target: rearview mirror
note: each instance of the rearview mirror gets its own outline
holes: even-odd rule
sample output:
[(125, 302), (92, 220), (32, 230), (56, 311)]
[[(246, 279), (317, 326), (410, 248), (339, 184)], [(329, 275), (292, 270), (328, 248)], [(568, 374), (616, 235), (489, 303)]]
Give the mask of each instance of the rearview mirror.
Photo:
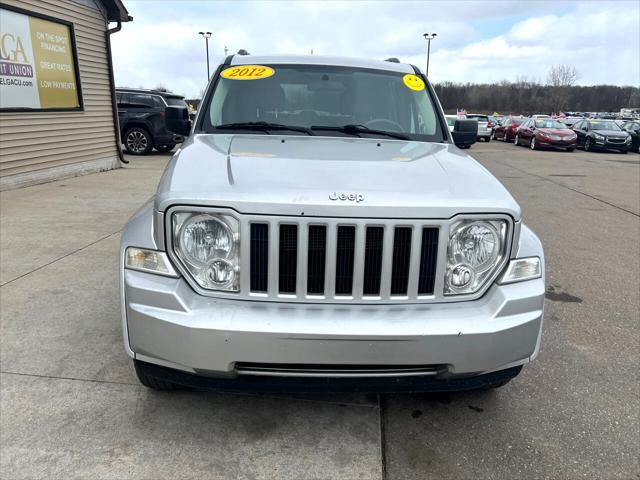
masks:
[(179, 106), (168, 106), (165, 111), (166, 125), (167, 130), (168, 130), (179, 135), (188, 136), (191, 129), (191, 122), (189, 118), (189, 112), (187, 107)]
[(468, 148), (477, 141), (478, 122), (474, 120), (465, 120), (457, 119), (454, 124), (454, 128), (452, 135), (455, 145), (460, 148)]

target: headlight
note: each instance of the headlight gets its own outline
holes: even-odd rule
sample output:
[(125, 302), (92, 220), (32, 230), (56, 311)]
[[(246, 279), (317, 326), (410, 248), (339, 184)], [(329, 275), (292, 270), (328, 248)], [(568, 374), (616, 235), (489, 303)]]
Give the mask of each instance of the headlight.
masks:
[(631, 137), (629, 136), (628, 135), (625, 139), (625, 143), (627, 143), (631, 141)]
[(449, 295), (458, 294), (468, 294), (476, 292), (482, 287), (487, 279), (493, 274), (503, 261), (505, 257), (506, 244), (507, 224), (504, 220), (466, 220), (453, 225), (450, 231), (447, 259), (447, 267), (445, 283), (445, 294)]
[(215, 290), (232, 291), (239, 291), (239, 241), (238, 222), (234, 217), (227, 215), (217, 215), (206, 213), (179, 212), (172, 215), (172, 235), (174, 252), (183, 265), (202, 288)]
[(605, 137), (602, 135), (595, 133), (594, 134), (594, 138), (598, 140), (604, 140)]

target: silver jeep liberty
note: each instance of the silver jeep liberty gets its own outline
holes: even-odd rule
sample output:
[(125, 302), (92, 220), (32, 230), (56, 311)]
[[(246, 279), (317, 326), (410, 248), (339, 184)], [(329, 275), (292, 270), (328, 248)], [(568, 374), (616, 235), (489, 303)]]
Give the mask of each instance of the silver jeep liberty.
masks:
[(170, 129), (188, 138), (169, 163), (153, 198), (134, 215), (123, 232), (120, 255), (122, 319), (126, 352), (133, 358), (139, 379), (146, 386), (165, 390), (187, 385), (195, 388), (312, 391), (441, 391), (498, 387), (517, 375), (538, 353), (543, 319), (544, 263), (542, 243), (522, 221), (521, 209), (501, 183), (462, 150), (476, 140), (477, 122), (458, 119), (451, 133), (431, 85), (416, 67), (393, 60), (377, 61), (314, 56), (265, 56), (233, 55), (220, 64), (207, 89), (193, 125), (185, 109), (170, 106), (166, 116)]

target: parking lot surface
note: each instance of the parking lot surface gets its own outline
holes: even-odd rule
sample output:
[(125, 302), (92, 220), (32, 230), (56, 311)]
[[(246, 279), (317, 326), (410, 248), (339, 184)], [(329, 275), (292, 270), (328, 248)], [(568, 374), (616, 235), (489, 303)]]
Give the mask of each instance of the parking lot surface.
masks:
[(508, 385), (496, 391), (459, 394), (272, 396), (190, 392), (157, 393), (139, 385), (122, 345), (117, 279), (118, 235), (129, 216), (151, 195), (169, 156), (130, 157), (131, 164), (122, 169), (0, 193), (0, 287), (1, 337), (0, 470), (2, 478), (201, 478), (336, 478), (391, 479), (638, 478), (640, 394), (638, 367), (640, 360), (640, 154), (533, 151), (498, 142), (475, 144), (468, 152), (500, 178), (522, 206), (526, 221), (542, 239), (546, 252), (548, 290), (542, 348), (539, 358)]

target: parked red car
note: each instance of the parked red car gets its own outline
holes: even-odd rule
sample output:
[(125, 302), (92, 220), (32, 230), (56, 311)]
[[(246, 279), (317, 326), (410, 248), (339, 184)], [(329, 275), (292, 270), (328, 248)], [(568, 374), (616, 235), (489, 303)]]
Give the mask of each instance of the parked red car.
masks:
[(523, 123), (524, 119), (506, 118), (502, 123), (495, 126), (493, 133), (493, 140), (502, 140), (506, 142), (510, 142), (514, 140), (517, 128)]
[(564, 148), (568, 151), (572, 151), (576, 148), (577, 136), (574, 131), (570, 129), (564, 124), (558, 121), (550, 119), (526, 119), (517, 129), (514, 144), (528, 146), (533, 150), (545, 147)]

